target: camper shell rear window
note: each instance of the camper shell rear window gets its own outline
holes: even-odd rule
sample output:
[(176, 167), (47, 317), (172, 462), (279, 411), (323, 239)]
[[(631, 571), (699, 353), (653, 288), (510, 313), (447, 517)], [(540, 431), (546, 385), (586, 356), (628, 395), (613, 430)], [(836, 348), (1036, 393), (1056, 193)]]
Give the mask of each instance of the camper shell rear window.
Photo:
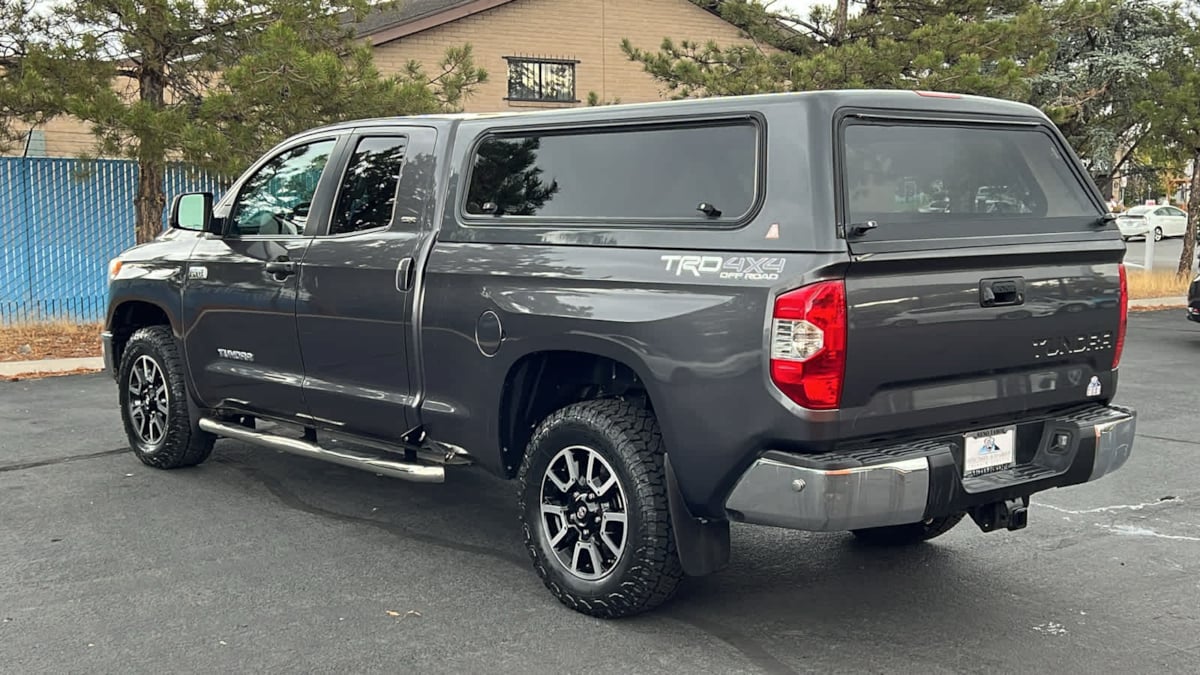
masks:
[(843, 222), (851, 226), (873, 222), (870, 239), (908, 239), (945, 238), (1083, 230), (1093, 226), (1101, 212), (1055, 137), (1039, 125), (1011, 125), (849, 119), (841, 128)]

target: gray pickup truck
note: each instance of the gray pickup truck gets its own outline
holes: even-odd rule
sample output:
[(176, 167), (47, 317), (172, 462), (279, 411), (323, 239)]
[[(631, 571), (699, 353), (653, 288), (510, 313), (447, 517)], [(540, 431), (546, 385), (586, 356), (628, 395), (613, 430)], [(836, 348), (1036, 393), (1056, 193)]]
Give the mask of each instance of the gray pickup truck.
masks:
[(411, 117), (347, 122), (291, 137), (250, 167), (217, 204), (209, 193), (179, 196), (160, 239), (125, 251), (111, 263), (105, 350), (132, 450), (149, 466), (168, 469), (200, 464), (219, 436), (413, 481), (440, 482), (455, 466), (472, 465), (518, 482), (518, 506), (532, 565), (559, 601), (591, 616), (618, 617), (649, 610), (670, 597), (683, 576), (713, 573), (729, 561), (731, 521), (815, 531), (849, 531), (868, 544), (909, 545), (943, 534), (969, 515), (983, 531), (1024, 528), (1031, 494), (1100, 478), (1122, 466), (1132, 449), (1136, 414), (1112, 405), (1127, 320), (1123, 243), (1088, 175), (1059, 132), (1033, 107), (997, 100), (926, 92), (856, 91), (756, 96), (512, 114)]

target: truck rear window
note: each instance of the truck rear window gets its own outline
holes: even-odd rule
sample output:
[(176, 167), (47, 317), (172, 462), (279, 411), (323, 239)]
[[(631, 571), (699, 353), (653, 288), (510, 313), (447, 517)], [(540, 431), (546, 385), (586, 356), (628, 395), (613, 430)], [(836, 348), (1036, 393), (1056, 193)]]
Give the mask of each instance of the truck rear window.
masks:
[(903, 123), (853, 123), (844, 128), (844, 200), (848, 224), (877, 222), (879, 238), (910, 238), (971, 236), (1066, 229), (1070, 231), (1094, 222), (1099, 212), (1052, 137), (1036, 127), (1025, 128)]

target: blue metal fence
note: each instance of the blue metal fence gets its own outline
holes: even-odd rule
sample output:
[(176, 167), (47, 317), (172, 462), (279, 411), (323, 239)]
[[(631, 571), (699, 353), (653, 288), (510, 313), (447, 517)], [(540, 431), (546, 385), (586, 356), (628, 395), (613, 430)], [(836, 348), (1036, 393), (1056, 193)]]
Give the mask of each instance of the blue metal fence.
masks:
[[(106, 262), (135, 243), (133, 203), (138, 175), (136, 163), (123, 160), (84, 160), (41, 158), (0, 158), (0, 242), (3, 246), (0, 271), (0, 322), (7, 323), (65, 318), (82, 321), (100, 320), (106, 308)], [(168, 206), (176, 193), (195, 191), (211, 191), (218, 195), (222, 188), (217, 178), (174, 165), (166, 173), (164, 183)]]

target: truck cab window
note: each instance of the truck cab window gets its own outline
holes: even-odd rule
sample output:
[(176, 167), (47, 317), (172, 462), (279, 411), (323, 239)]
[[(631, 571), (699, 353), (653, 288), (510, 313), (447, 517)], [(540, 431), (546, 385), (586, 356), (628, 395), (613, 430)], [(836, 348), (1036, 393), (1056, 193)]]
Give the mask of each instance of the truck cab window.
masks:
[(404, 162), (407, 140), (404, 136), (364, 138), (359, 141), (342, 180), (330, 229), (330, 234), (341, 234), (384, 227), (390, 224), (395, 208), (400, 171)]
[(335, 143), (333, 139), (288, 149), (265, 164), (245, 182), (233, 207), (230, 226), (232, 235), (303, 235), (314, 193)]

